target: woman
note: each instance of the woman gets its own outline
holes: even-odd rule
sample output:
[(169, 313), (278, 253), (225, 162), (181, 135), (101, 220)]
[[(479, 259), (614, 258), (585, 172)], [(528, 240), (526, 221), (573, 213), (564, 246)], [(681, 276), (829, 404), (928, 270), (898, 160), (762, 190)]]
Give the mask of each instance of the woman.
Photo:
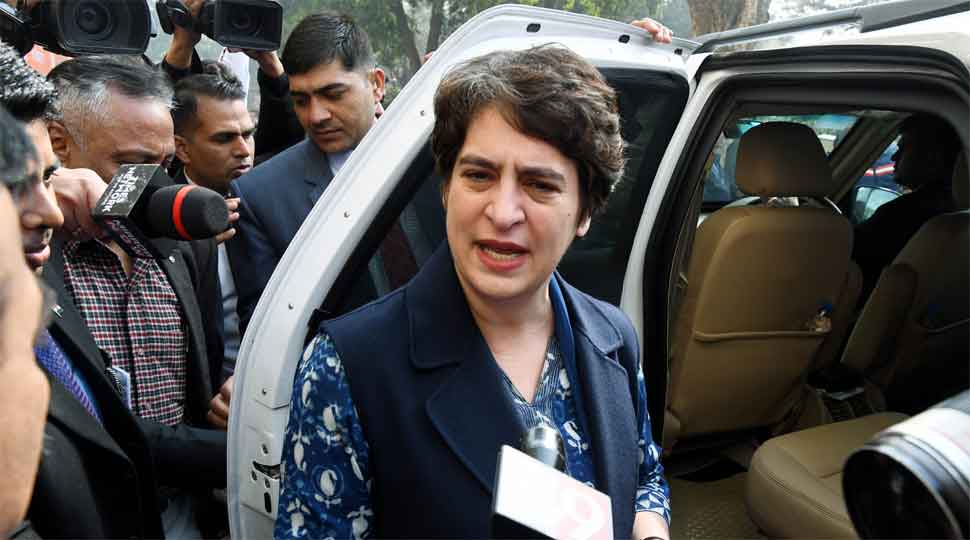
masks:
[(615, 537), (667, 538), (668, 492), (651, 434), (634, 327), (618, 309), (579, 292), (553, 272), (573, 239), (588, 232), (591, 216), (602, 209), (623, 168), (623, 147), (615, 95), (594, 67), (564, 47), (544, 46), (525, 51), (493, 53), (464, 63), (445, 76), (436, 96), (433, 149), (443, 182), (447, 240), (407, 286), (346, 316), (324, 323), (298, 368), (283, 455), (284, 473), (275, 537), (488, 537), (490, 508), (498, 448), (504, 443), (516, 447), (523, 430), (543, 422), (558, 428), (566, 444), (567, 474), (611, 495)]

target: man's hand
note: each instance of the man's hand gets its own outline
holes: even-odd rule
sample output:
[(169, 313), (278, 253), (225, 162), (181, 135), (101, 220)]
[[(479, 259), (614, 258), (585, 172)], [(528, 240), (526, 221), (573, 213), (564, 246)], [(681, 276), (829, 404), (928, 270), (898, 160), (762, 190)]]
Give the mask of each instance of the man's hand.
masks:
[(61, 167), (54, 171), (49, 179), (54, 190), (58, 205), (64, 216), (64, 224), (62, 230), (77, 240), (86, 240), (105, 237), (106, 233), (92, 218), (91, 212), (108, 186), (95, 172), (88, 169), (69, 169)]
[[(201, 40), (201, 34), (193, 30), (176, 26), (173, 32), (173, 38), (168, 50), (165, 55), (165, 62), (174, 68), (184, 70), (190, 68), (192, 63), (192, 55), (195, 45)], [(197, 19), (203, 4), (205, 0), (183, 0), (183, 2), (189, 10), (192, 16), (193, 20)]]
[(227, 206), (229, 210), (229, 227), (225, 231), (214, 237), (217, 243), (220, 244), (230, 239), (235, 235), (236, 231), (232, 226), (240, 217), (239, 213), (237, 212), (239, 204), (239, 198), (230, 198), (226, 200)]
[(230, 406), (233, 388), (234, 376), (230, 376), (225, 382), (218, 393), (210, 402), (210, 410), (207, 414), (207, 420), (215, 427), (221, 429), (226, 430), (228, 425)]
[(284, 69), (276, 51), (259, 51), (244, 49), (229, 48), (228, 51), (232, 53), (241, 52), (256, 61), (260, 69), (263, 73), (271, 78), (277, 79), (285, 74)]
[(671, 43), (673, 35), (670, 29), (658, 22), (650, 18), (644, 18), (642, 19), (638, 19), (631, 22), (632, 25), (644, 30), (651, 34), (655, 42), (660, 43)]

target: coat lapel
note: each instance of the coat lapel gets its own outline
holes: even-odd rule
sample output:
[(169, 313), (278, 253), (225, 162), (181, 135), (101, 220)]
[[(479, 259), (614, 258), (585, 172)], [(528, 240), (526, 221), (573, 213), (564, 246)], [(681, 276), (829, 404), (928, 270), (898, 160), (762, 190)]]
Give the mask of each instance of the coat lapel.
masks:
[(310, 187), (308, 193), (311, 209), (315, 204), (331, 181), (333, 176), (327, 155), (320, 150), (311, 139), (307, 138), (304, 142), (306, 154), (304, 174), (304, 180)]
[[(64, 285), (63, 270), (62, 243), (56, 239), (52, 246), (52, 258), (45, 267), (42, 275), (45, 281), (57, 295), (57, 304), (52, 308), (54, 315), (50, 329), (51, 334), (77, 370), (83, 375), (98, 404), (105, 422), (112, 422), (117, 407), (123, 407), (114, 387), (105, 374), (106, 364), (101, 352)], [(118, 455), (125, 456), (117, 444), (70, 392), (48, 375), (51, 388), (51, 398), (48, 411), (49, 418), (78, 437)]]
[(189, 273), (188, 263), (185, 259), (177, 241), (165, 238), (158, 238), (151, 241), (162, 257), (156, 261), (165, 274), (182, 307), (182, 314), (186, 322), (187, 368), (189, 379), (186, 386), (186, 412), (192, 422), (202, 423), (212, 394), (209, 366), (204, 360), (207, 358), (202, 318), (192, 277)]
[(636, 469), (629, 467), (638, 463), (638, 454), (635, 404), (631, 387), (631, 377), (613, 356), (623, 344), (622, 335), (601, 310), (558, 276), (573, 329), (579, 387), (577, 409), (591, 442), (596, 470), (598, 490), (612, 494), (615, 487), (623, 484)]
[(127, 456), (105, 429), (80, 403), (62, 384), (55, 380), (45, 371), (49, 381), (51, 392), (51, 397), (48, 409), (48, 421), (58, 424), (63, 430), (71, 432), (77, 438), (88, 442), (127, 460)]
[(457, 457), (473, 474), (490, 494), (493, 488), (498, 452), (502, 444), (517, 446), (523, 428), (504, 387), (502, 375), (470, 312), (457, 278), (448, 245), (444, 244), (433, 255), (406, 291), (411, 337), (411, 359), (415, 369), (431, 372), (449, 368), (438, 388), (426, 402), (426, 411), (432, 424)]
[(61, 250), (61, 246), (58, 242), (52, 248), (52, 258), (44, 268), (42, 276), (47, 285), (56, 293), (57, 303), (51, 308), (54, 314), (51, 331), (59, 343), (68, 342), (78, 350), (72, 352), (80, 355), (96, 368), (99, 373), (103, 373), (106, 366), (100, 351), (86, 324), (77, 309), (72, 298), (68, 293), (64, 284), (63, 275), (63, 262)]

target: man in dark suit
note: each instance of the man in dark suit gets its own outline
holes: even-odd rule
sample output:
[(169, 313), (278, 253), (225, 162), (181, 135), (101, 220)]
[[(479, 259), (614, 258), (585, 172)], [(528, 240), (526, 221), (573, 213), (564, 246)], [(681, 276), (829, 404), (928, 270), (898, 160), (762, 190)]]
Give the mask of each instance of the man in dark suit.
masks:
[(241, 199), (237, 236), (228, 246), (229, 254), (239, 298), (240, 333), (244, 332), (265, 286), (293, 237), (333, 177), (374, 123), (376, 110), (384, 94), (384, 72), (376, 67), (366, 33), (349, 17), (332, 13), (317, 13), (307, 17), (294, 28), (283, 50), (282, 62), (289, 79), (289, 87), (294, 109), (307, 135), (305, 140), (274, 157), (232, 183), (231, 191)]
[[(43, 275), (52, 285), (63, 284), (64, 292), (91, 333), (96, 348), (104, 352), (114, 376), (119, 380), (125, 402), (138, 417), (163, 425), (166, 431), (205, 426), (214, 386), (219, 383), (220, 366), (210, 367), (207, 350), (220, 350), (218, 326), (218, 283), (215, 244), (211, 241), (185, 243), (161, 238), (151, 241), (160, 258), (137, 258), (129, 256), (116, 243), (91, 237), (83, 228), (71, 228), (53, 245), (52, 258)], [(109, 180), (123, 163), (166, 163), (175, 151), (170, 111), (172, 91), (165, 74), (105, 57), (86, 57), (63, 62), (49, 74), (58, 92), (58, 100), (48, 127), (53, 151), (66, 167), (92, 169), (102, 180)], [(163, 494), (165, 534), (172, 536), (199, 534), (196, 492), (214, 486), (202, 475), (186, 478), (191, 489), (166, 490)], [(166, 437), (158, 442), (166, 448), (155, 452), (155, 460), (182, 459), (184, 464), (194, 460), (195, 441), (190, 438)], [(224, 433), (218, 436), (224, 453)]]
[[(174, 126), (176, 155), (183, 165), (175, 177), (176, 182), (197, 184), (228, 196), (230, 182), (252, 168), (254, 149), (254, 124), (247, 109), (244, 88), (228, 66), (219, 62), (206, 62), (203, 66), (203, 73), (191, 75), (179, 80), (175, 85), (175, 106), (172, 112)], [(221, 328), (224, 340), (224, 351), (210, 351), (211, 359), (223, 358), (222, 373), (226, 379), (232, 374), (240, 343), (236, 310), (237, 297), (225, 243), (218, 245), (219, 275), (222, 304)], [(239, 204), (231, 199), (229, 204)]]

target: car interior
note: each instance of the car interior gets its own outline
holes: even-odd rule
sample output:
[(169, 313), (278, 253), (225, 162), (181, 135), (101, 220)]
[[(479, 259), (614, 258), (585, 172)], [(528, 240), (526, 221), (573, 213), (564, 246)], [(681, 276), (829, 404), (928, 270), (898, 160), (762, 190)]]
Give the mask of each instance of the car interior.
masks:
[[(864, 293), (859, 266), (852, 260), (853, 227), (905, 190), (888, 179), (875, 185), (871, 168), (896, 142), (900, 124), (910, 113), (903, 95), (866, 104), (864, 87), (854, 99), (799, 99), (805, 94), (771, 95), (749, 87), (724, 98), (712, 108), (683, 159), (646, 253), (631, 253), (633, 239), (659, 164), (686, 100), (684, 83), (658, 74), (651, 78), (604, 70), (618, 91), (630, 155), (626, 174), (586, 238), (575, 241), (558, 269), (577, 288), (618, 305), (629, 257), (645, 256), (644, 303), (650, 305), (643, 328), (645, 370), (656, 441), (661, 442), (674, 505), (672, 538), (854, 537), (855, 533), (842, 499), (841, 468), (849, 453), (879, 431), (967, 387), (970, 334), (970, 252), (970, 200), (965, 150), (952, 179), (958, 212), (940, 215), (926, 223), (881, 276), (870, 296)], [(380, 245), (398, 223), (420, 266), (445, 237), (439, 176), (428, 148), (413, 163), (351, 257), (309, 327), (312, 336), (320, 320), (344, 313), (390, 291)]]
[(848, 455), (878, 432), (966, 388), (970, 318), (968, 233), (967, 162), (956, 163), (952, 183), (956, 212), (940, 215), (926, 222), (879, 279), (870, 296), (864, 295), (859, 267), (851, 258), (854, 225), (874, 212), (857, 211), (871, 162), (895, 141), (904, 111), (766, 106), (749, 104), (734, 113), (707, 160), (703, 182), (695, 188), (692, 206), (698, 217), (681, 235), (669, 307), (672, 326), (663, 443), (673, 498), (680, 513), (672, 524), (672, 537), (855, 537), (842, 496), (842, 467)]

